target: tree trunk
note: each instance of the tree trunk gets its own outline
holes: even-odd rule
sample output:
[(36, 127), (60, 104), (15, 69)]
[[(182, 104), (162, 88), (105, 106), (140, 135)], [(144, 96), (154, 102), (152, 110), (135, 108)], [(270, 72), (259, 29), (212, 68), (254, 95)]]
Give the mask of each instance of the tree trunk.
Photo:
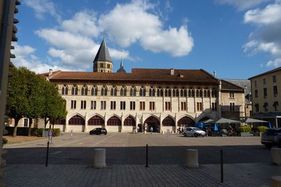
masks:
[(13, 137), (16, 137), (17, 135), (17, 129), (18, 123), (20, 119), (21, 118), (15, 118), (15, 124), (13, 132)]
[(31, 136), (31, 128), (32, 122), (32, 118), (29, 118), (29, 123), (28, 136)]

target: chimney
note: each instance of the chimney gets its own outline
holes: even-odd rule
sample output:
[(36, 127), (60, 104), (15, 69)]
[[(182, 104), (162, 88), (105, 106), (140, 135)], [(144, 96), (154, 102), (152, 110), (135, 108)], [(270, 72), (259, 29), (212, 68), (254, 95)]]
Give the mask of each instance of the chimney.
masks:
[(172, 75), (172, 77), (175, 73), (175, 71), (172, 67), (170, 70), (170, 75)]

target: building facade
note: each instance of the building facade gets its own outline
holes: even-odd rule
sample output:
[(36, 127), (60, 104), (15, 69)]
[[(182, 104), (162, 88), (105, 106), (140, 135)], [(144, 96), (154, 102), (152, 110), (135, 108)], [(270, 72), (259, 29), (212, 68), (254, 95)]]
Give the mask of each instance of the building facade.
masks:
[(269, 71), (250, 78), (249, 79), (251, 82), (252, 97), (253, 111), (253, 117), (259, 118), (260, 119), (264, 119), (271, 122), (274, 126), (279, 127), (281, 127), (281, 105), (280, 107), (281, 101), (281, 67)]

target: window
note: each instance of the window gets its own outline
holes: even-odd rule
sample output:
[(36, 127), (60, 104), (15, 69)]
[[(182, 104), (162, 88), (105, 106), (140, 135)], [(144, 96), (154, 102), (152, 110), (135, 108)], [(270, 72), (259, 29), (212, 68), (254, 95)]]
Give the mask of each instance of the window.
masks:
[(264, 77), (263, 82), (264, 86), (266, 83), (266, 79)]
[(278, 91), (277, 86), (273, 86), (273, 93), (274, 97), (277, 97), (278, 95)]
[(276, 78), (275, 74), (272, 78), (274, 84), (275, 82), (276, 84)]
[(120, 101), (120, 110), (125, 110), (126, 108), (126, 102), (124, 101)]
[(101, 110), (106, 110), (106, 101), (101, 101)]
[(155, 90), (152, 86), (149, 91), (149, 95), (150, 97), (154, 97), (155, 95)]
[(87, 101), (83, 100), (81, 102), (81, 109), (86, 109), (86, 102)]
[(110, 68), (110, 64), (107, 64), (107, 68)]
[(217, 110), (217, 103), (213, 102), (212, 101), (211, 108), (214, 112), (215, 111)]
[(146, 90), (143, 85), (140, 89), (140, 96), (146, 96)]
[(216, 89), (212, 89), (212, 97), (217, 97), (217, 93)]
[(165, 97), (171, 97), (171, 89), (170, 88), (166, 88), (165, 91)]
[(187, 103), (185, 102), (181, 102), (181, 111), (186, 111), (187, 109)]
[(163, 97), (163, 92), (162, 88), (158, 88), (157, 93), (158, 98), (159, 97)]
[(86, 85), (84, 85), (81, 90), (81, 95), (88, 95), (88, 89)]
[(135, 110), (135, 102), (134, 101), (130, 101), (130, 110)]
[(187, 97), (187, 90), (183, 88), (183, 89), (180, 90), (180, 96), (183, 97)]
[(91, 109), (94, 109), (95, 111), (96, 107), (96, 101), (91, 101)]
[(145, 103), (146, 102), (142, 101), (140, 103), (140, 110), (145, 110)]
[(207, 90), (205, 88), (204, 90), (204, 97), (208, 97), (207, 94)]
[(125, 86), (122, 86), (120, 90), (120, 96), (127, 96), (127, 90)]
[(150, 102), (149, 105), (149, 109), (151, 110), (155, 110), (155, 102)]
[(170, 111), (171, 109), (171, 102), (165, 102), (165, 109), (166, 111)]
[(202, 111), (203, 109), (203, 103), (201, 102), (197, 102), (197, 111)]
[(97, 96), (97, 91), (98, 91), (96, 86), (93, 86), (91, 90), (91, 95), (93, 96)]
[(199, 94), (200, 94), (198, 88), (196, 91), (196, 97), (200, 97)]
[(229, 96), (230, 98), (234, 98), (234, 94), (235, 96), (234, 92), (229, 92)]
[(134, 85), (132, 88), (131, 86), (130, 95), (131, 96), (136, 96), (136, 87)]
[(67, 85), (64, 85), (62, 88), (62, 95), (68, 95), (68, 89)]
[(116, 101), (111, 101), (111, 108), (110, 106), (111, 110), (115, 110), (116, 108)]
[(117, 96), (117, 90), (116, 86), (113, 86), (111, 89), (111, 96)]
[(105, 86), (103, 86), (101, 90), (101, 96), (107, 96), (107, 87)]
[(195, 97), (195, 90), (191, 88), (190, 90), (189, 88), (189, 97)]
[(72, 95), (77, 95), (78, 93), (78, 89), (77, 85), (73, 85), (72, 90)]
[(71, 100), (71, 109), (76, 109), (76, 100)]
[(235, 111), (235, 103), (230, 103), (230, 111)]
[(176, 88), (174, 88), (173, 91), (173, 97), (179, 97), (179, 90)]
[(255, 108), (256, 112), (259, 112), (259, 104), (255, 104)]
[(258, 95), (258, 90), (255, 90), (255, 96), (257, 99)]
[(268, 97), (267, 96), (267, 88), (265, 88), (263, 89), (264, 93), (264, 98)]
[(277, 111), (278, 111), (278, 107), (279, 105), (278, 101), (275, 101), (273, 104), (274, 110)]
[(267, 112), (268, 110), (268, 103), (266, 101), (263, 106), (264, 107), (264, 111)]

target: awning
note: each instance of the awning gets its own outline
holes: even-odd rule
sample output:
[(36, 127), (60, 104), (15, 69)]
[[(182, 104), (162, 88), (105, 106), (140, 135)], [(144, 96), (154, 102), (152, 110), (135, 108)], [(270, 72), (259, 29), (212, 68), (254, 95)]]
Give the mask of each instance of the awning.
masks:
[(246, 123), (268, 123), (268, 121), (261, 120), (252, 118), (247, 118), (245, 122)]
[(218, 124), (224, 124), (227, 123), (225, 124), (238, 123), (242, 123), (239, 121), (225, 118), (221, 118), (215, 122)]

